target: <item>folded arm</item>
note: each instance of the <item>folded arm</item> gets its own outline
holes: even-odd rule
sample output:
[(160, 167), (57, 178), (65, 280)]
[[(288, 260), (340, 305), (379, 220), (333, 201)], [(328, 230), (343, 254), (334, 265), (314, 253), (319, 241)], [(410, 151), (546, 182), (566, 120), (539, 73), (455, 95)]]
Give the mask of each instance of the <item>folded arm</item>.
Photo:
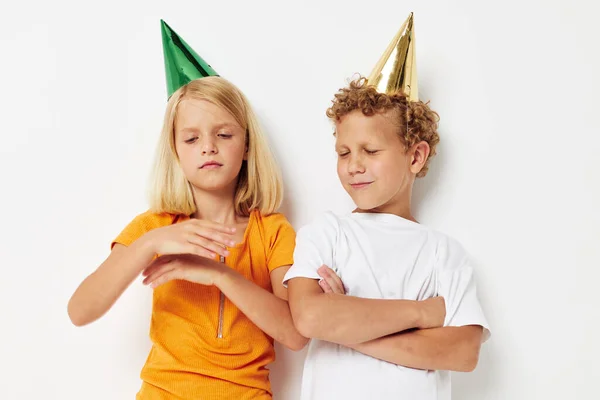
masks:
[(482, 326), (447, 327), (417, 330), (395, 334), (367, 342), (348, 346), (362, 353), (382, 360), (407, 367), (428, 370), (447, 370), (465, 372), (470, 372), (474, 370), (478, 362), (482, 336)]
[(344, 345), (351, 345), (368, 341), (399, 332), (414, 328), (426, 328), (442, 326), (445, 314), (444, 299), (436, 298), (423, 301), (367, 299), (333, 293), (324, 293), (317, 280), (305, 278), (293, 278), (288, 283), (289, 293), (289, 301), (293, 319), (298, 331), (305, 337), (320, 339)]

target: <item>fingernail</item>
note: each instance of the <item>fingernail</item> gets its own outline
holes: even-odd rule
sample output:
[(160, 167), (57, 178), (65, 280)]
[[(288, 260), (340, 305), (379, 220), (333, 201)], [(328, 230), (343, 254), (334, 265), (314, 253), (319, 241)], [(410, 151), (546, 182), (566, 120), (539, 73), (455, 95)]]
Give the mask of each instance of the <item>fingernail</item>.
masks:
[(230, 246), (234, 246), (235, 244), (235, 242), (234, 241), (230, 241), (229, 244)]

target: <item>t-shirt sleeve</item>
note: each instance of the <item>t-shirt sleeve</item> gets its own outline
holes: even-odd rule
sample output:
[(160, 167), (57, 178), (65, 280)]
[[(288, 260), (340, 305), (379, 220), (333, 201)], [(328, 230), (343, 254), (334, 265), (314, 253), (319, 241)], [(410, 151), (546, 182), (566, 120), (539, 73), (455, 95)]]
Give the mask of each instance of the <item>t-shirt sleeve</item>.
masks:
[(490, 336), (490, 328), (478, 299), (476, 285), (474, 278), (473, 269), (468, 255), (461, 245), (453, 240), (448, 239), (442, 241), (438, 249), (437, 260), (438, 290), (438, 295), (444, 297), (446, 305), (446, 317), (443, 326), (455, 326), (478, 325), (483, 327), (484, 331), (482, 341), (486, 341)]
[(147, 212), (140, 214), (133, 219), (111, 243), (111, 249), (118, 243), (126, 246), (130, 246), (134, 242), (150, 230), (164, 226), (169, 225), (173, 222), (173, 217), (169, 214), (157, 214), (147, 211)]
[(327, 213), (309, 224), (301, 228), (298, 232), (294, 254), (294, 263), (285, 275), (283, 283), (286, 287), (289, 280), (300, 277), (320, 280), (317, 270), (323, 265), (333, 268), (334, 251), (338, 233), (338, 226), (336, 217), (332, 213)]
[(269, 243), (269, 247), (267, 255), (267, 267), (270, 272), (280, 267), (294, 264), (293, 263), (293, 257), (295, 244), (296, 234), (294, 229), (284, 215), (280, 214), (271, 215), (269, 226), (267, 230)]

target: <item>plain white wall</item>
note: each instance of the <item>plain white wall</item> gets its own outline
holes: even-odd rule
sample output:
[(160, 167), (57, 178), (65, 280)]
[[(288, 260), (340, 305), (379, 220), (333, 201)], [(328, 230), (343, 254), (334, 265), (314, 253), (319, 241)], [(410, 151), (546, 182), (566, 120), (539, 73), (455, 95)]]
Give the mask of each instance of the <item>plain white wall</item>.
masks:
[[(104, 318), (83, 329), (70, 325), (65, 304), (80, 281), (106, 257), (111, 239), (137, 214), (145, 210), (147, 179), (166, 101), (159, 19), (163, 18), (221, 74), (234, 82), (248, 95), (263, 123), (284, 172), (287, 194), (284, 210), (297, 229), (324, 210), (347, 211), (352, 205), (337, 181), (331, 127), (323, 113), (334, 93), (354, 72), (368, 72), (410, 11), (415, 13), (420, 96), (440, 113), (442, 141), (428, 177), (418, 183), (414, 199), (418, 219), (459, 239), (475, 258), (480, 297), (494, 332), (492, 338), (483, 348), (479, 366), (473, 374), (454, 374), (455, 399), (595, 399), (600, 372), (598, 279), (600, 226), (599, 133), (596, 116), (599, 103), (598, 5), (575, 0), (482, 2), (476, 1), (331, 1), (309, 2), (248, 1), (158, 2), (154, 1), (48, 2), (3, 2), (0, 6), (0, 180), (1, 184), (0, 399), (132, 399), (140, 385), (139, 372), (147, 356), (151, 290), (136, 282)], [(278, 361), (271, 372), (277, 400), (297, 400), (304, 352), (294, 354), (278, 347)]]

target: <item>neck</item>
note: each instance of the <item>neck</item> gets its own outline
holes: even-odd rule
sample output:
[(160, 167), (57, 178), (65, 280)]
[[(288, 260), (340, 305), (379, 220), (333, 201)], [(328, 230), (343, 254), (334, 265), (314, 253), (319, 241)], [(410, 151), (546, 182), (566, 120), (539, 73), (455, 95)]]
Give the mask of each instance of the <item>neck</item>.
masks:
[(417, 222), (413, 216), (411, 211), (410, 202), (405, 203), (397, 204), (394, 205), (384, 206), (369, 211), (371, 212), (375, 212), (393, 214), (408, 220), (415, 222)]
[(203, 191), (194, 188), (193, 192), (196, 208), (196, 212), (190, 217), (226, 224), (235, 224), (237, 221), (237, 216), (235, 211), (234, 198), (234, 193), (235, 189), (231, 190), (215, 191)]
[(411, 209), (412, 185), (407, 190), (401, 191), (394, 196), (389, 202), (377, 207), (367, 210), (356, 209), (355, 212), (383, 213), (396, 215), (403, 218), (414, 222), (418, 222), (412, 214)]

